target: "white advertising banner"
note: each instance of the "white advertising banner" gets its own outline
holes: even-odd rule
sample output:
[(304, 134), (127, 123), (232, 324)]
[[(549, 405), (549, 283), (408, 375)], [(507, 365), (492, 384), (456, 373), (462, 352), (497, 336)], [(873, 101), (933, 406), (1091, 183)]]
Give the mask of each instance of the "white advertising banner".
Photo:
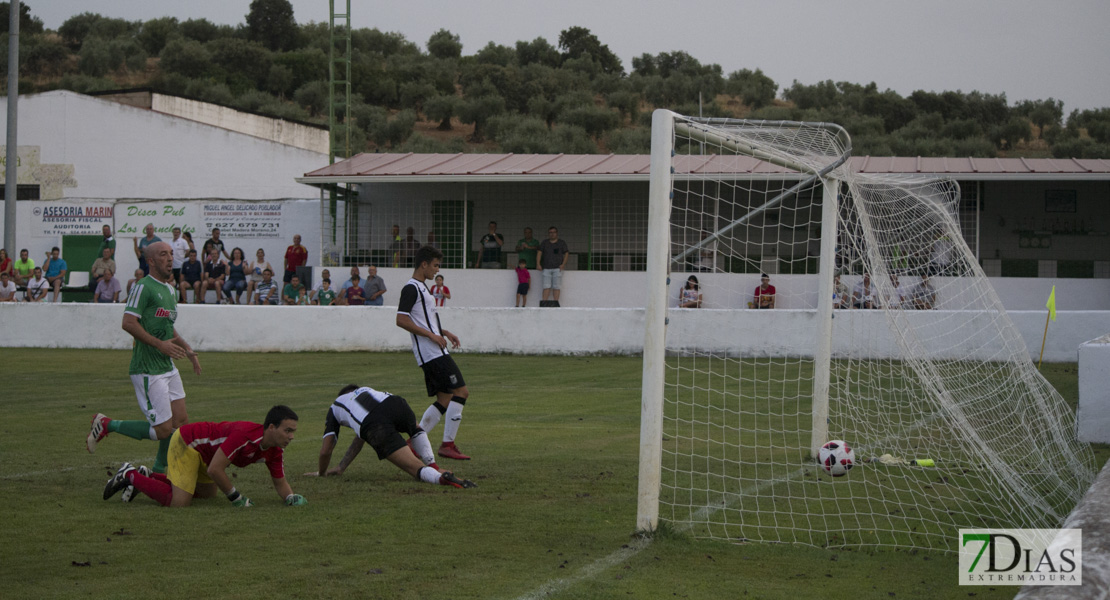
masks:
[(143, 237), (146, 224), (154, 224), (156, 236), (165, 240), (171, 239), (173, 227), (181, 227), (183, 232), (195, 234), (201, 221), (197, 204), (192, 201), (168, 201), (120, 202), (115, 205), (115, 234), (121, 237)]
[(34, 202), (31, 212), (31, 235), (35, 237), (51, 237), (55, 238), (65, 235), (100, 235), (104, 224), (113, 225), (113, 204), (104, 202), (84, 202), (80, 203), (60, 202)]
[(283, 202), (259, 203), (229, 202), (207, 202), (202, 205), (204, 230), (210, 231), (214, 228), (220, 228), (222, 236), (239, 239), (278, 238), (282, 237), (283, 212)]

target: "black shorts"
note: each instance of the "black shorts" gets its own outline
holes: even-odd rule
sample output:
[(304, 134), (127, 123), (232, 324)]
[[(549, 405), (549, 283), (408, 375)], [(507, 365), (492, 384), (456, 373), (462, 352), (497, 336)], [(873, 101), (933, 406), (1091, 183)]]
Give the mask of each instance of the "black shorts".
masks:
[(425, 363), (420, 367), (423, 369), (428, 396), (433, 396), (441, 392), (451, 392), (466, 385), (460, 370), (450, 355), (445, 355)]
[(419, 431), (414, 414), (405, 399), (399, 396), (391, 395), (374, 408), (364, 420), (360, 437), (374, 449), (379, 459), (383, 460), (393, 453), (405, 447), (406, 443), (400, 434), (405, 432), (410, 439)]
[(292, 277), (296, 275), (296, 271), (284, 271), (283, 282), (287, 284), (291, 282)]
[(180, 281), (181, 268), (173, 268), (172, 270), (174, 283), (176, 283)]
[(527, 295), (530, 287), (530, 282), (524, 282), (518, 284), (517, 293), (519, 295)]

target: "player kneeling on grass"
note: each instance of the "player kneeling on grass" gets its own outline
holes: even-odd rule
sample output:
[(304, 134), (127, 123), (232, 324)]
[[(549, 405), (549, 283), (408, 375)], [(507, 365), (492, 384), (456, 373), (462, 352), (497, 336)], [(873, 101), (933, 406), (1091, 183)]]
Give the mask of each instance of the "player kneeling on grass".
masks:
[[(416, 479), (430, 484), (449, 485), (459, 488), (478, 487), (472, 481), (457, 478), (451, 471), (440, 471), (434, 460), (431, 446), (424, 431), (417, 426), (414, 413), (404, 398), (367, 387), (359, 387), (353, 384), (344, 387), (327, 412), (324, 437), (319, 457), (319, 471), (305, 474), (310, 476), (338, 475), (344, 472), (361, 450), (365, 442), (374, 448), (380, 460), (388, 460)], [(337, 467), (328, 469), (341, 425), (355, 430), (358, 434)], [(408, 446), (401, 436), (401, 431), (409, 436)]]
[(288, 506), (306, 505), (305, 497), (294, 493), (285, 478), (283, 466), (283, 450), (294, 437), (299, 417), (288, 406), (277, 405), (271, 408), (262, 424), (244, 421), (232, 422), (200, 422), (184, 425), (173, 434), (170, 442), (167, 474), (146, 476), (129, 463), (125, 463), (106, 485), (104, 491), (104, 500), (130, 485), (165, 506), (178, 507), (189, 506), (194, 497), (205, 498), (214, 497), (217, 486), (235, 507), (250, 507), (254, 503), (235, 489), (226, 470), (232, 464), (242, 468), (258, 462), (265, 462), (270, 472), (275, 490)]

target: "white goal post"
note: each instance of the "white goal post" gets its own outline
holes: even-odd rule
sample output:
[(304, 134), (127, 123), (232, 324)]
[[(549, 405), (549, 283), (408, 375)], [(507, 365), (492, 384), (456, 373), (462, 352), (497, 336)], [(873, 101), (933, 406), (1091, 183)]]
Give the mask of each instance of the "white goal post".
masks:
[[(851, 170), (848, 132), (833, 124), (689, 118), (659, 109), (653, 116), (637, 528), (653, 532), (661, 520), (692, 535), (736, 541), (774, 541), (829, 547), (879, 546), (954, 550), (955, 530), (962, 526), (1052, 527), (1059, 524), (1093, 479), (1091, 451), (1075, 439), (1074, 412), (1034, 369), (1023, 342), (965, 242), (955, 215), (960, 189), (954, 180), (865, 176)], [(856, 467), (836, 480), (814, 462), (821, 444), (839, 438), (855, 449)]]

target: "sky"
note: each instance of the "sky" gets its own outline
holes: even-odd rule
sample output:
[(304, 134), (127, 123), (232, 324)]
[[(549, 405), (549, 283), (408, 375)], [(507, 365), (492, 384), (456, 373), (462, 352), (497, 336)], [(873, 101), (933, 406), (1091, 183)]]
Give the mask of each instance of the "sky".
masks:
[[(587, 28), (616, 54), (629, 72), (633, 56), (683, 50), (701, 62), (720, 64), (725, 74), (742, 69), (760, 69), (784, 89), (795, 80), (807, 85), (827, 80), (876, 85), (906, 96), (916, 90), (1004, 93), (1011, 104), (1021, 100), (1062, 99), (1065, 111), (1110, 107), (1110, 2), (1103, 0), (685, 0), (514, 0), (351, 0), (351, 25), (401, 33), (422, 48), (433, 33), (444, 28), (460, 36), (464, 55), (472, 54), (490, 42), (508, 45), (542, 36), (556, 46), (559, 32), (575, 25)], [(244, 24), (251, 0), (29, 0), (30, 11), (55, 30), (69, 17), (84, 12), (142, 21), (160, 17), (205, 18), (220, 24)], [(297, 23), (329, 21), (328, 0), (291, 0)], [(340, 10), (347, 8), (345, 0), (334, 0)]]

